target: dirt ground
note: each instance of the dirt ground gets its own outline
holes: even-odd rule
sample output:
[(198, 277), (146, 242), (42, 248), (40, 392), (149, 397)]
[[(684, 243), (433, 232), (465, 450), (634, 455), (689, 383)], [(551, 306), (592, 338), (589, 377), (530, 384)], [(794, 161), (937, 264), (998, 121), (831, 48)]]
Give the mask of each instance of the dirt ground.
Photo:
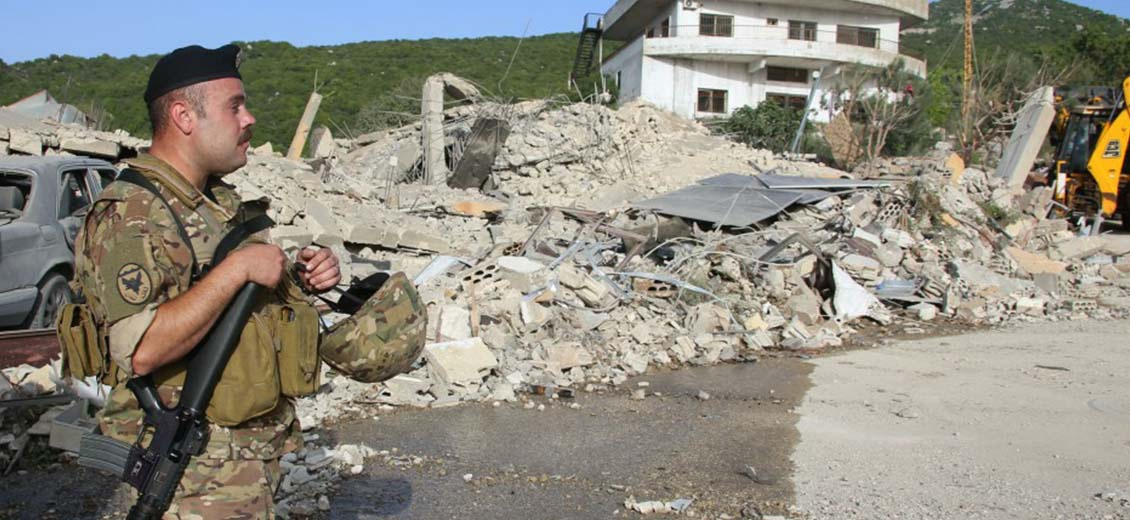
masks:
[(812, 387), (799, 411), (801, 441), (795, 453), (797, 504), (813, 518), (976, 518), (981, 519), (1130, 518), (1130, 417), (1130, 342), (1130, 321), (1045, 323), (1015, 326), (1005, 330), (899, 342), (877, 349), (852, 351), (813, 360)]

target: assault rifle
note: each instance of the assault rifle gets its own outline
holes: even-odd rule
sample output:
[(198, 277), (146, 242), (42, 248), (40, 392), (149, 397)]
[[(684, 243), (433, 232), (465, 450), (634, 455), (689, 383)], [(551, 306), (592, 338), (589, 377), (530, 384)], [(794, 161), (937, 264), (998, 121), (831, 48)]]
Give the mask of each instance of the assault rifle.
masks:
[[(126, 385), (133, 392), (145, 414), (144, 425), (137, 441), (133, 445), (95, 434), (84, 434), (80, 446), (79, 464), (116, 474), (139, 491), (138, 501), (129, 511), (128, 520), (159, 519), (169, 507), (178, 485), (192, 457), (202, 453), (208, 441), (207, 407), (261, 290), (260, 286), (248, 282), (241, 290), (202, 341), (190, 355), (185, 383), (177, 406), (170, 408), (164, 404), (149, 377), (133, 378)], [(147, 446), (141, 446), (142, 437), (151, 429), (153, 437)]]

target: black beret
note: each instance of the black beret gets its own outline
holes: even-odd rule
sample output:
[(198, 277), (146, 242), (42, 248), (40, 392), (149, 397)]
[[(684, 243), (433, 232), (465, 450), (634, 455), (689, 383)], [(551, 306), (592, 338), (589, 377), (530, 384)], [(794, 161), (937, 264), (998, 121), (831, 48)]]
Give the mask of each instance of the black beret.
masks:
[(215, 49), (206, 49), (198, 45), (187, 46), (175, 50), (159, 59), (150, 74), (144, 97), (147, 104), (171, 91), (194, 84), (222, 78), (232, 77), (242, 79), (238, 71), (240, 48), (232, 43)]

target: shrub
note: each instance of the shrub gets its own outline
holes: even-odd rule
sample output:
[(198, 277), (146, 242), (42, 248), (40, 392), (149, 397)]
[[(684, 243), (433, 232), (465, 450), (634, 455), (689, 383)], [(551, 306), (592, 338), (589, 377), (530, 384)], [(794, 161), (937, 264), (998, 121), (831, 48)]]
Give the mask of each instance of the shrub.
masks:
[[(801, 122), (802, 111), (786, 107), (772, 100), (766, 100), (754, 108), (747, 105), (736, 110), (731, 117), (720, 125), (721, 129), (738, 141), (755, 148), (763, 148), (778, 152), (787, 151)], [(811, 126), (806, 126), (806, 134), (811, 131)]]

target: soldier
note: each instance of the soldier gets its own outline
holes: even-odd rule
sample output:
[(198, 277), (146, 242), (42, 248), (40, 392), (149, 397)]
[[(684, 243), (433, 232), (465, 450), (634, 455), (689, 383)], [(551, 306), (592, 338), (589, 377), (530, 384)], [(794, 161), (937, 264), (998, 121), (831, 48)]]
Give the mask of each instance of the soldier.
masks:
[(250, 282), (274, 289), (258, 303), (222, 376), (207, 411), (212, 426), (207, 450), (188, 467), (167, 518), (272, 518), (273, 495), (280, 481), (279, 457), (301, 445), (291, 399), (318, 390), (321, 359), (359, 381), (380, 381), (408, 368), (422, 349), (426, 318), (417, 294), (402, 273), (394, 275), (353, 315), (319, 336), (320, 318), (305, 296), (333, 289), (340, 281), (339, 260), (330, 249), (305, 248), (297, 254), (305, 269), (297, 270), (280, 248), (253, 238), (213, 266), (212, 259), (221, 238), (250, 219), (236, 192), (220, 178), (244, 165), (255, 119), (249, 111), (238, 67), (239, 47), (229, 45), (212, 50), (196, 46), (181, 48), (160, 59), (151, 73), (145, 97), (154, 134), (151, 149), (126, 163), (151, 184), (152, 191), (132, 182), (114, 182), (95, 201), (76, 240), (76, 279), (73, 287), (85, 303), (68, 317), (83, 315), (97, 332), (88, 345), (74, 345), (63, 330), (77, 330), (72, 322), (58, 324), (68, 364), (103, 367), (97, 372), (113, 389), (99, 417), (102, 433), (129, 443), (137, 439), (143, 415), (124, 383), (131, 377), (151, 376), (165, 403), (175, 403), (184, 380), (184, 357), (200, 341), (241, 287)]

